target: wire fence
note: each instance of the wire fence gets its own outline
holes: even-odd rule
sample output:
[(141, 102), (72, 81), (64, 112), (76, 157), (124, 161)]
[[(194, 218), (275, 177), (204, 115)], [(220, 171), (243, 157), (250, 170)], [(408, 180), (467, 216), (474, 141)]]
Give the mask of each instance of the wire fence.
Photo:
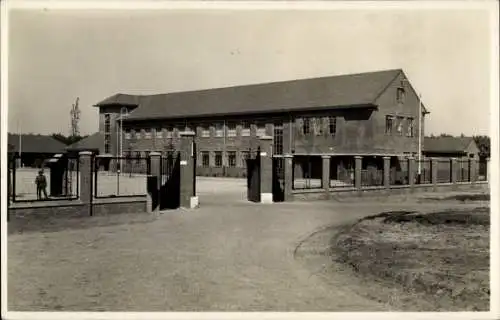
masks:
[(458, 160), (457, 160), (456, 181), (459, 182), (468, 182), (471, 180), (470, 171), (470, 163), (468, 159), (460, 159)]
[(147, 195), (147, 176), (150, 172), (150, 158), (109, 157), (95, 157), (93, 161), (94, 163), (94, 197), (99, 198), (126, 197)]
[(373, 169), (367, 169), (361, 170), (361, 187), (382, 186), (384, 183), (383, 178), (384, 174), (382, 170), (375, 168), (371, 168)]
[(322, 177), (322, 172), (321, 157), (307, 156), (309, 157), (293, 157), (293, 183), (292, 190), (311, 189), (319, 189), (323, 188)]

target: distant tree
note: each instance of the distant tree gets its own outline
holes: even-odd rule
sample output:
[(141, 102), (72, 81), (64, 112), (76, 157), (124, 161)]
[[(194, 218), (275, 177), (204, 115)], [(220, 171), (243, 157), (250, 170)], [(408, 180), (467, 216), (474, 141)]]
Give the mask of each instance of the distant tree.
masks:
[(439, 137), (453, 137), (451, 134), (443, 133), (441, 133)]
[(473, 136), (473, 138), (477, 145), (480, 151), (479, 153), (480, 157), (490, 157), (490, 137), (488, 136)]

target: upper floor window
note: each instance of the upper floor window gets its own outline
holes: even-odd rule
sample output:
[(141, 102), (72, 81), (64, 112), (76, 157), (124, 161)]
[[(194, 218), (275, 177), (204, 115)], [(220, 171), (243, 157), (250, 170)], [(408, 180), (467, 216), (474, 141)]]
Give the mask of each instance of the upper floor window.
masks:
[(161, 139), (163, 136), (163, 129), (161, 128), (156, 128), (156, 138), (157, 138)]
[(397, 119), (397, 132), (399, 135), (403, 135), (403, 129), (404, 121), (404, 117), (398, 116)]
[(105, 134), (109, 134), (111, 131), (111, 115), (109, 114), (104, 114), (104, 130)]
[(216, 123), (215, 126), (215, 136), (218, 137), (223, 137), (224, 135), (224, 128), (223, 123)]
[(311, 120), (313, 127), (313, 128), (315, 135), (319, 135), (318, 136), (323, 134), (322, 121), (322, 119), (320, 118), (312, 118)]
[(328, 118), (328, 122), (329, 134), (333, 136), (336, 134), (337, 126), (337, 118), (333, 116), (329, 116)]
[(147, 128), (148, 129), (144, 129), (144, 138), (147, 139), (151, 139), (151, 130)]
[(168, 126), (166, 130), (166, 138), (172, 138), (173, 136), (174, 128), (172, 126)]
[(131, 131), (130, 129), (125, 129), (124, 134), (126, 140), (131, 139), (132, 136)]
[(201, 137), (210, 137), (210, 129), (209, 125), (205, 124), (201, 126)]
[(408, 137), (413, 137), (414, 135), (414, 119), (412, 118), (408, 118), (407, 121), (408, 121), (407, 134)]
[(228, 151), (228, 166), (231, 167), (236, 167), (236, 151)]
[(303, 122), (302, 129), (304, 135), (306, 135), (310, 133), (310, 119), (308, 118), (303, 118)]
[(263, 123), (257, 122), (256, 125), (257, 129), (256, 130), (256, 134), (258, 137), (265, 136), (266, 134), (266, 128), (265, 123)]
[(235, 137), (236, 135), (236, 124), (233, 122), (228, 122), (227, 125), (227, 136), (230, 137)]
[(242, 121), (241, 124), (241, 136), (250, 136), (250, 123), (247, 121)]
[(388, 134), (392, 134), (393, 128), (394, 117), (392, 116), (386, 116), (385, 133)]
[(240, 166), (242, 167), (246, 167), (247, 159), (249, 159), (250, 155), (250, 152), (248, 151), (240, 151)]
[(405, 89), (402, 87), (398, 87), (397, 89), (396, 98), (398, 103), (404, 103), (405, 99)]
[(104, 141), (104, 153), (106, 154), (110, 154), (111, 152), (111, 145), (110, 136), (108, 135), (106, 135)]

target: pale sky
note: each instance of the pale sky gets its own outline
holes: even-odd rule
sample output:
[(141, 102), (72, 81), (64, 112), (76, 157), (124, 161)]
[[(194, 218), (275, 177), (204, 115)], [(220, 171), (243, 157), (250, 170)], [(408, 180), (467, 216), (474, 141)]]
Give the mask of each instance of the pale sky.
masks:
[(18, 122), (22, 131), (45, 134), (60, 132), (67, 135), (70, 131), (70, 108), (76, 97), (80, 97), (81, 120), (80, 129), (82, 134), (94, 133), (98, 128), (98, 110), (92, 105), (116, 93), (146, 94), (190, 90), (399, 68), (403, 69), (431, 112), (426, 123), (426, 134), (446, 132), (452, 134), (489, 134), (490, 77), (490, 33), (488, 12), (477, 10), (446, 10), (376, 11), (372, 10), (298, 11), (267, 11), (195, 10), (137, 11), (27, 10), (10, 12), (9, 71), (9, 132), (18, 132)]

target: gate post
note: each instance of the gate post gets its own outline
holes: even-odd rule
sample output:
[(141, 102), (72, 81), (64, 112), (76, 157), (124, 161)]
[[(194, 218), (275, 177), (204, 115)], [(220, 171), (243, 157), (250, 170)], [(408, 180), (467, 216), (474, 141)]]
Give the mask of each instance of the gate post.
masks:
[(284, 157), (284, 201), (289, 201), (293, 200), (292, 188), (293, 184), (293, 155), (289, 154), (285, 154)]
[(329, 155), (323, 155), (321, 156), (322, 160), (322, 187), (324, 191), (325, 195), (325, 198), (328, 199), (330, 198), (330, 194), (329, 190), (330, 186), (330, 160), (331, 156)]
[(391, 168), (390, 167), (390, 163), (391, 157), (389, 156), (384, 156), (383, 159), (383, 184), (385, 189), (388, 190), (390, 189), (390, 172)]
[(431, 182), (433, 186), (433, 191), (437, 191), (437, 186), (438, 178), (437, 180), (438, 168), (438, 159), (436, 158), (432, 158), (431, 161)]
[(361, 195), (361, 187), (362, 189), (361, 180), (362, 161), (362, 157), (360, 156), (356, 156), (354, 157), (355, 161), (355, 165), (354, 180), (354, 186), (359, 195), (360, 193)]
[(457, 159), (455, 158), (451, 158), (450, 160), (451, 176), (452, 190), (457, 190), (457, 170), (458, 166)]
[(80, 185), (80, 200), (84, 205), (82, 214), (92, 216), (92, 196), (93, 198), (92, 189), (93, 185), (92, 180), (93, 176), (92, 172), (93, 170), (92, 165), (93, 161), (92, 156), (92, 152), (86, 151), (79, 152), (79, 163)]
[(261, 136), (260, 139), (260, 158), (260, 168), (261, 172), (260, 176), (261, 182), (260, 180), (261, 203), (273, 203), (273, 195), (272, 191), (273, 175), (272, 156), (273, 138), (270, 136)]
[(180, 133), (180, 184), (179, 188), (180, 190), (180, 207), (192, 209), (199, 206), (199, 199), (195, 194), (195, 190), (194, 186), (196, 182), (196, 177), (194, 171), (194, 157), (196, 157), (194, 144), (195, 132), (190, 131)]
[(148, 211), (151, 210), (151, 212), (158, 211), (159, 207), (160, 189), (162, 181), (161, 158), (161, 153), (154, 151), (149, 154), (150, 168), (150, 176), (155, 177), (156, 179), (156, 188), (151, 191), (156, 193), (148, 195), (152, 199), (147, 199), (151, 201), (151, 203), (148, 207)]

